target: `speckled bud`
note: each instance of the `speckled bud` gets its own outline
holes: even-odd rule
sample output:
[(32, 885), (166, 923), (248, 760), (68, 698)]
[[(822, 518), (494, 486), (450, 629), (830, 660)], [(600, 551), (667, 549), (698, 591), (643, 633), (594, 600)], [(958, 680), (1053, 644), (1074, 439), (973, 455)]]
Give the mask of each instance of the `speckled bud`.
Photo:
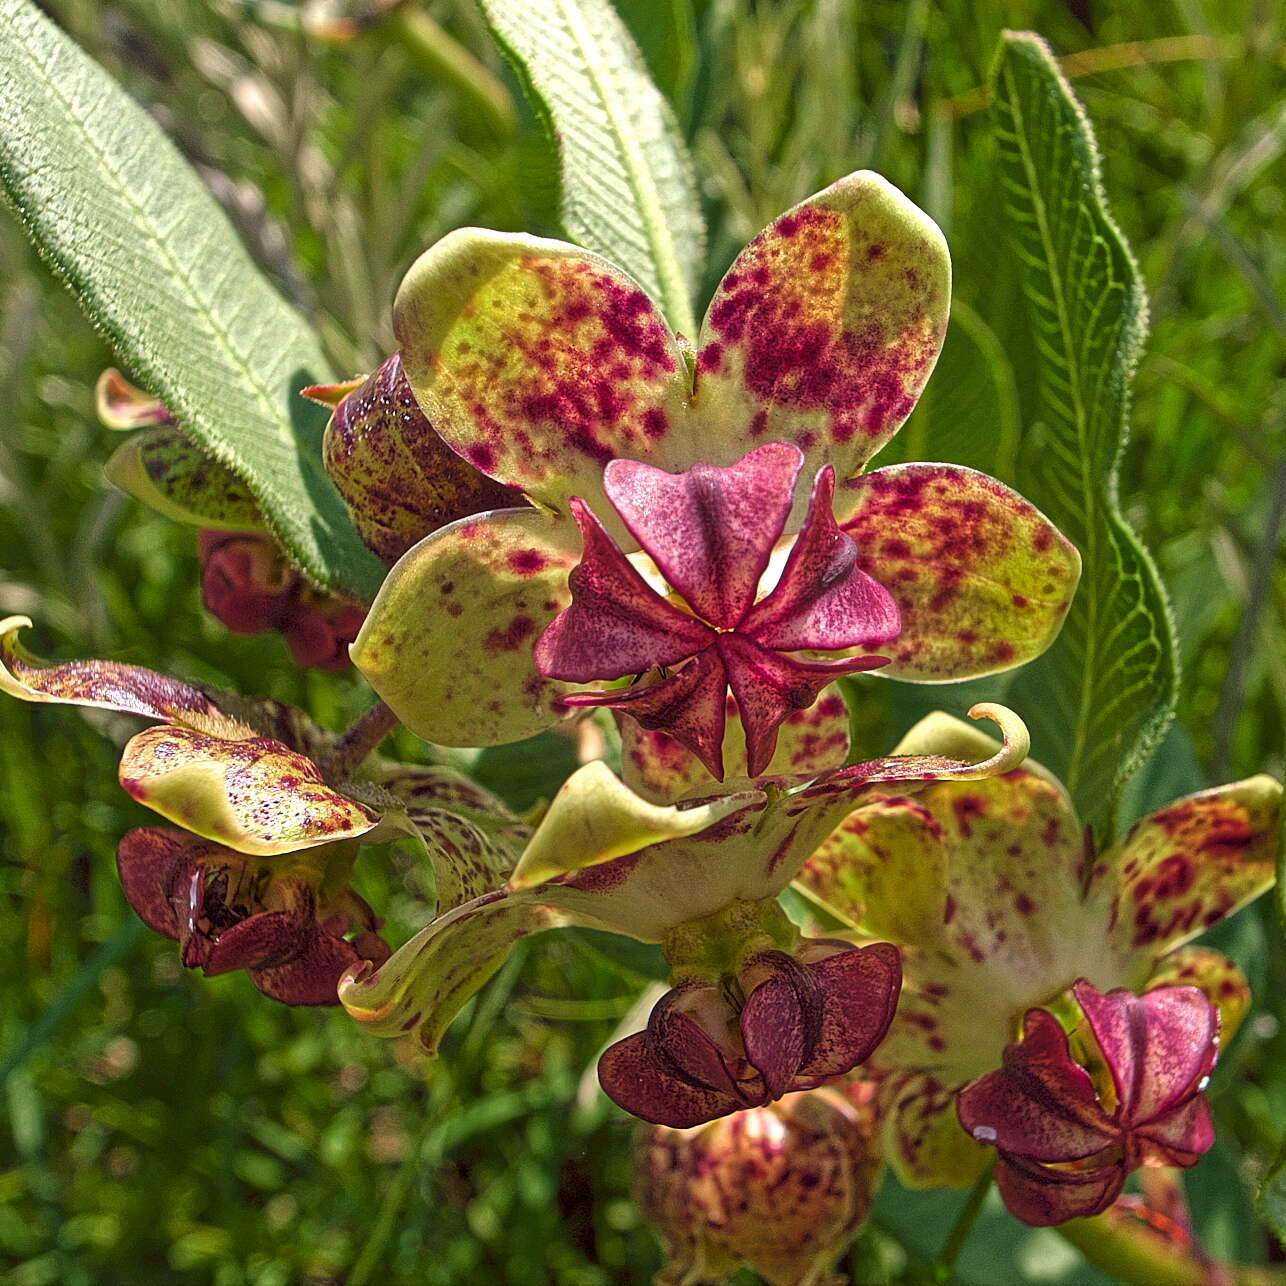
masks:
[(745, 1263), (773, 1286), (834, 1286), (846, 1279), (835, 1275), (835, 1266), (869, 1213), (882, 1164), (875, 1145), (873, 1116), (868, 1104), (851, 1101), (839, 1087), (792, 1094), (767, 1107), (747, 1110), (686, 1131), (655, 1125), (639, 1133), (636, 1149), (636, 1200), (658, 1232), (666, 1252), (666, 1264), (656, 1279), (658, 1286), (696, 1286), (720, 1281)]
[(361, 539), (390, 566), (424, 536), (457, 519), (488, 510), (525, 505), (522, 494), (482, 474), (441, 440), (420, 408), (403, 373), (400, 355), (395, 354), (364, 382), (343, 397), (335, 409), (324, 439), (324, 465), (345, 500)]

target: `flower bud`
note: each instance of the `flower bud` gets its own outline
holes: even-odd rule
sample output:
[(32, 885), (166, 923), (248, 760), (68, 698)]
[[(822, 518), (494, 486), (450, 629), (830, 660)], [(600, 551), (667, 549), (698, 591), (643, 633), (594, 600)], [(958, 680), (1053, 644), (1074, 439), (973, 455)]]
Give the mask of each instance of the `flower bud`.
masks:
[(692, 1286), (719, 1281), (745, 1263), (773, 1286), (832, 1286), (845, 1280), (834, 1273), (835, 1266), (869, 1213), (882, 1165), (876, 1146), (874, 1116), (868, 1104), (856, 1103), (835, 1088), (792, 1094), (766, 1107), (749, 1109), (690, 1130), (652, 1126), (640, 1132), (636, 1146), (636, 1200), (661, 1237), (668, 1262), (656, 1280), (660, 1286)]

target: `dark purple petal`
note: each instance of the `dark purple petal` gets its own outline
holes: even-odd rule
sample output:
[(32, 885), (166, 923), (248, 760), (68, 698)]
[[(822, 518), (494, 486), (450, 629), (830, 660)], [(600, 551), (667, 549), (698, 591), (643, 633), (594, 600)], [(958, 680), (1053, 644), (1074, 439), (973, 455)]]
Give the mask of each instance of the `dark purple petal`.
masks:
[(615, 709), (632, 717), (644, 728), (665, 733), (688, 748), (700, 759), (712, 776), (721, 781), (724, 775), (722, 752), (726, 715), (727, 677), (718, 649), (708, 647), (670, 678), (649, 686), (640, 685), (599, 693), (574, 693), (561, 698), (567, 706), (601, 706)]
[(1200, 1094), (1155, 1120), (1137, 1129), (1136, 1136), (1143, 1144), (1146, 1158), (1156, 1160), (1163, 1164), (1185, 1168), (1194, 1165), (1200, 1157), (1212, 1147), (1215, 1140), (1214, 1124), (1206, 1097)]
[[(794, 969), (781, 968), (750, 992), (740, 1015), (740, 1030), (748, 1059), (762, 1077), (769, 1099), (778, 1099), (790, 1089), (812, 1045), (816, 1043), (821, 1013), (821, 994), (806, 968), (781, 952), (772, 952), (771, 956), (790, 962)], [(795, 971), (802, 975), (805, 986), (793, 975)]]
[[(220, 931), (204, 965), (205, 974), (212, 976), (248, 967), (268, 968), (283, 964), (300, 954), (309, 944), (309, 939), (317, 932), (315, 919), (316, 901), (314, 891), (309, 886), (282, 881), (277, 885), (286, 903), (285, 907), (252, 915)], [(207, 896), (206, 914), (212, 912)]]
[(811, 706), (825, 687), (843, 675), (877, 667), (885, 662), (883, 658), (867, 657), (828, 662), (804, 662), (770, 651), (740, 633), (718, 635), (717, 643), (745, 731), (749, 774), (753, 777), (762, 773), (772, 759), (781, 723), (793, 713)]
[(1002, 1068), (984, 1075), (960, 1092), (957, 1111), (964, 1129), (978, 1142), (994, 1145), (1003, 1152), (1043, 1162), (1079, 1160), (1096, 1154), (1119, 1139), (1120, 1131), (1101, 1106), (1088, 1073), (1071, 1059), (1067, 1037), (1057, 1019), (1045, 1010), (1035, 1009), (1026, 1012), (1023, 1039), (1006, 1047)]
[(254, 983), (265, 995), (287, 1004), (297, 1006), (326, 1006), (339, 1004), (337, 985), (345, 972), (360, 965), (364, 958), (355, 945), (312, 926), (311, 931), (305, 931), (303, 946), (293, 958), (279, 966), (250, 968), (249, 973)]
[(584, 540), (584, 556), (568, 577), (573, 602), (548, 625), (535, 646), (536, 665), (543, 675), (571, 682), (615, 679), (674, 664), (701, 651), (713, 641), (714, 631), (660, 597), (633, 567), (590, 510), (577, 498), (570, 505)]
[(876, 943), (866, 947), (838, 953), (809, 967), (823, 993), (820, 1032), (800, 1074), (809, 1078), (824, 1078), (845, 1073), (867, 1060), (882, 1041), (896, 1012), (901, 986), (901, 954), (895, 946), (887, 943)]
[(773, 591), (750, 609), (737, 629), (766, 647), (787, 651), (811, 649), (834, 650), (861, 645), (877, 645), (896, 638), (900, 630), (900, 610), (887, 590), (859, 568), (857, 543), (836, 524), (831, 507), (834, 490), (834, 470), (828, 465), (817, 474), (807, 519), (792, 549), (780, 579)]
[(640, 1032), (610, 1046), (598, 1060), (598, 1077), (604, 1092), (621, 1108), (642, 1120), (675, 1128), (688, 1128), (729, 1114), (742, 1106), (732, 1095), (694, 1085), (681, 1079), (662, 1065), (651, 1048), (647, 1032)]
[(675, 989), (666, 994), (653, 1009), (647, 1030), (650, 1047), (659, 1064), (694, 1086), (741, 1098), (736, 1081), (717, 1043), (702, 1025), (680, 1006), (690, 1005), (704, 1011), (703, 1016), (712, 1025), (723, 1025), (732, 1016), (714, 989), (703, 987), (688, 993)]
[(1123, 1187), (1128, 1172), (1122, 1162), (1077, 1170), (1062, 1170), (1003, 1155), (996, 1171), (997, 1186), (1006, 1206), (1014, 1216), (1030, 1226), (1043, 1227), (1062, 1223), (1070, 1219), (1102, 1213), (1115, 1201)]
[(792, 507), (794, 488), (804, 458), (796, 446), (774, 441), (750, 451), (731, 467), (719, 467), (701, 463), (678, 475), (632, 460), (612, 460), (605, 469), (604, 489), (632, 534), (655, 561), (671, 586), (706, 620), (723, 628), (734, 628), (754, 600), (756, 590)]
[(1162, 1116), (1198, 1094), (1217, 1057), (1218, 1011), (1200, 990), (1192, 986), (1161, 987), (1138, 996), (1121, 989), (1103, 994), (1082, 978), (1073, 988), (1113, 1077), (1117, 1093), (1117, 1118), (1124, 1126), (1141, 1125)]
[(177, 942), (180, 937), (180, 925), (172, 895), (175, 885), (192, 872), (185, 856), (190, 837), (184, 832), (170, 828), (149, 827), (130, 830), (119, 841), (117, 864), (123, 890), (132, 908), (150, 929)]

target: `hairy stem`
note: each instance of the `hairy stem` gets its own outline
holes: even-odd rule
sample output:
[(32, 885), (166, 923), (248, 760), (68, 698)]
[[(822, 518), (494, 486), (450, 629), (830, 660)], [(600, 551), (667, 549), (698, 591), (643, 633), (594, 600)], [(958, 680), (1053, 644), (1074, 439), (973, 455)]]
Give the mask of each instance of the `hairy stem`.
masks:
[(363, 762), (399, 723), (397, 716), (384, 702), (379, 701), (362, 715), (349, 727), (319, 764), (323, 777), (330, 781), (345, 780)]

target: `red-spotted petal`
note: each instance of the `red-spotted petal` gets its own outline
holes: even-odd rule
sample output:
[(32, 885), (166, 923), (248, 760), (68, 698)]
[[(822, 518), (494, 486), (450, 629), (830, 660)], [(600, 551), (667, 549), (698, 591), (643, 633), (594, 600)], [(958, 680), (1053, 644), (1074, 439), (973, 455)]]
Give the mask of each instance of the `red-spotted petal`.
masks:
[(574, 497), (570, 504), (584, 540), (584, 556), (568, 577), (573, 602), (549, 624), (535, 645), (536, 665), (545, 676), (571, 682), (611, 680), (674, 664), (703, 650), (716, 638), (711, 628), (676, 608), (652, 589), (585, 505)]
[(148, 827), (131, 830), (122, 837), (118, 846), (117, 863), (123, 890), (131, 906), (148, 927), (166, 937), (177, 941), (180, 936), (180, 925), (172, 892), (191, 870), (186, 854), (194, 839), (185, 832), (170, 828)]
[(701, 455), (711, 460), (765, 441), (793, 441), (806, 452), (810, 474), (829, 460), (843, 479), (855, 474), (907, 417), (933, 367), (945, 332), (949, 307), (950, 267), (946, 243), (934, 223), (881, 176), (866, 171), (848, 176), (778, 218), (743, 250), (717, 289), (701, 330), (695, 406), (710, 442)]
[(860, 567), (890, 592), (900, 611), (901, 627), (885, 677), (928, 682), (953, 681), (1008, 670), (1038, 656), (1057, 638), (1080, 576), (1080, 554), (1041, 512), (1018, 494), (989, 476), (957, 465), (911, 464), (881, 468), (847, 483), (838, 504), (852, 514), (842, 527), (857, 542)]
[(957, 1106), (962, 1124), (975, 1140), (994, 1145), (1003, 1152), (1045, 1162), (1065, 1162), (1093, 1156), (1119, 1139), (1120, 1131), (1101, 1106), (1088, 1073), (1071, 1059), (1067, 1037), (1057, 1019), (1045, 1010), (1033, 1009), (1025, 1015), (1023, 1039), (1006, 1047), (1002, 1067), (979, 1078), (961, 1092)]
[[(337, 989), (341, 977), (349, 970), (359, 967), (365, 958), (358, 946), (315, 927), (305, 935), (302, 947), (288, 962), (277, 966), (249, 968), (250, 977), (259, 990), (269, 997), (293, 1006), (327, 1006), (340, 1004)], [(379, 964), (388, 954), (388, 948), (376, 937), (375, 942), (383, 949), (372, 963)]]
[(831, 508), (834, 491), (834, 470), (828, 465), (820, 471), (815, 482), (808, 514), (776, 587), (768, 596), (753, 606), (741, 622), (739, 630), (765, 647), (786, 651), (805, 650), (837, 650), (862, 644), (873, 646), (896, 638), (900, 629), (899, 609), (887, 590), (859, 568), (857, 545), (836, 523)]
[(647, 1034), (659, 1062), (684, 1079), (702, 1088), (739, 1097), (735, 1080), (717, 1043), (699, 1022), (684, 1009), (688, 1005), (716, 1030), (728, 1024), (731, 1013), (714, 988), (673, 989), (658, 1002), (650, 1015)]
[(1082, 978), (1073, 988), (1117, 1087), (1117, 1118), (1127, 1126), (1153, 1121), (1197, 1094), (1214, 1064), (1218, 1048), (1218, 1011), (1197, 987), (1159, 987), (1139, 997), (1124, 989), (1102, 993)]
[(771, 651), (737, 633), (719, 635), (717, 644), (746, 734), (747, 760), (751, 777), (761, 774), (773, 757), (780, 725), (793, 712), (811, 706), (825, 687), (841, 676), (882, 665), (881, 658), (865, 657), (829, 662), (805, 662)]
[(676, 475), (629, 459), (609, 462), (604, 477), (605, 491), (632, 534), (657, 564), (668, 582), (702, 618), (721, 628), (734, 628), (749, 608), (792, 507), (795, 485), (804, 458), (797, 447), (773, 441), (750, 452), (726, 469), (702, 463)]
[(600, 693), (575, 693), (563, 698), (566, 705), (576, 707), (598, 706), (615, 709), (637, 721), (643, 728), (663, 733), (692, 751), (715, 779), (722, 780), (724, 775), (722, 757), (726, 712), (727, 676), (718, 648), (710, 647), (701, 652), (674, 675), (651, 686), (636, 685)]
[(813, 1079), (843, 1074), (865, 1062), (874, 1053), (887, 1032), (897, 1009), (902, 973), (899, 949), (887, 943), (876, 943), (863, 948), (841, 952), (810, 966), (822, 993), (821, 1025), (816, 1042), (799, 1074)]
[(1003, 1157), (997, 1167), (996, 1176), (998, 1190), (1008, 1209), (1017, 1218), (1031, 1226), (1042, 1227), (1057, 1225), (1073, 1218), (1082, 1218), (1101, 1213), (1115, 1201), (1123, 1188), (1127, 1173), (1124, 1163), (1109, 1164), (1082, 1170), (1062, 1170), (1012, 1157)]
[(806, 1058), (816, 1044), (821, 1022), (822, 996), (816, 980), (807, 969), (785, 953), (771, 952), (764, 961), (776, 971), (751, 991), (741, 1012), (739, 1023), (747, 1057), (762, 1078), (768, 1097), (775, 1100), (790, 1089)]
[(655, 1124), (683, 1128), (699, 1125), (735, 1111), (741, 1104), (730, 1094), (692, 1084), (667, 1069), (657, 1057), (645, 1031), (611, 1045), (601, 1056), (598, 1063), (599, 1082), (608, 1097), (630, 1114)]

